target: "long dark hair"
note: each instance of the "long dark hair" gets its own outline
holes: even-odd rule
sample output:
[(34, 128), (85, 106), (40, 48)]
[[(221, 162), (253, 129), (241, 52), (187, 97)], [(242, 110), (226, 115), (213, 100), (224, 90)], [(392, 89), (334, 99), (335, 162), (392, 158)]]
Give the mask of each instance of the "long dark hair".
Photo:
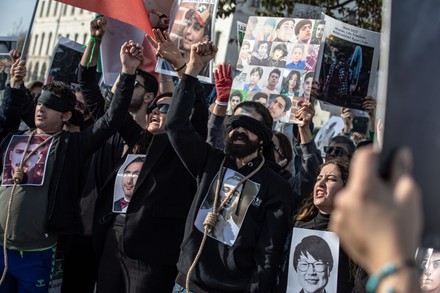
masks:
[[(294, 221), (303, 221), (310, 218), (314, 216), (319, 212), (318, 208), (314, 205), (313, 198), (313, 194), (304, 201), (303, 205), (298, 212), (294, 217)], [(348, 179), (349, 173), (349, 164), (345, 162), (338, 159), (333, 159), (335, 160), (330, 160), (321, 165), (318, 172), (319, 173), (325, 165), (326, 166), (332, 164), (337, 166), (340, 172), (342, 181), (344, 186), (346, 185)]]

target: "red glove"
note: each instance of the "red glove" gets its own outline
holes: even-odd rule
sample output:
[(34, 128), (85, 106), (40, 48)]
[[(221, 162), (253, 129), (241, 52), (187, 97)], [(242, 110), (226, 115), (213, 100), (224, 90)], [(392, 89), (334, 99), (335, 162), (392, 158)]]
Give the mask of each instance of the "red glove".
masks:
[(228, 65), (224, 64), (220, 64), (218, 68), (214, 71), (215, 83), (217, 94), (217, 98), (215, 102), (217, 104), (221, 106), (226, 106), (228, 105), (229, 97), (232, 85), (232, 82), (231, 67), (228, 63)]

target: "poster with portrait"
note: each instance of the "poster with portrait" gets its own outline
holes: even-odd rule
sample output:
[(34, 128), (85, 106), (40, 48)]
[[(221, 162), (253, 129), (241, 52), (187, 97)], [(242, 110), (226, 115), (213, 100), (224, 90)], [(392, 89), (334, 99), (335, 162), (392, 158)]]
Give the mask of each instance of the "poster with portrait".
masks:
[[(2, 182), (2, 186), (14, 186), (13, 177), (15, 172), (19, 169), (22, 160), (24, 160), (22, 167), (24, 174), (22, 182), (18, 185), (25, 186), (39, 186), (43, 185), (46, 176), (48, 155), (50, 149), (53, 142), (53, 138), (44, 143), (46, 139), (52, 137), (48, 135), (33, 135), (31, 142), (28, 135), (13, 135), (9, 143), (3, 158)], [(43, 143), (44, 145), (38, 146)]]
[(335, 233), (331, 232), (297, 228), (293, 228), (292, 238), (289, 258), (287, 293), (314, 292), (318, 292), (337, 293), (338, 268), (339, 260), (339, 239)]
[(324, 18), (326, 24), (324, 30), (324, 43), (321, 49), (316, 68), (318, 75), (314, 77), (322, 86), (322, 95), (317, 98), (327, 104), (321, 103), (321, 108), (327, 111), (336, 112), (328, 108), (328, 104), (345, 107), (362, 110), (362, 106), (363, 98), (368, 95), (377, 96), (374, 91), (375, 87), (379, 57), (380, 33), (375, 32), (363, 29), (347, 24), (325, 15)]
[(420, 279), (419, 280), (422, 293), (440, 292), (440, 251), (432, 248), (418, 248), (416, 254), (416, 262), (417, 266), (421, 269)]
[[(217, 8), (217, 0), (179, 0), (179, 6), (172, 22), (173, 23), (170, 32), (170, 39), (174, 42), (181, 52), (187, 65), (189, 61), (191, 45), (194, 44), (205, 41), (215, 41), (215, 31), (214, 27), (215, 23)], [(156, 71), (160, 73), (175, 76), (177, 75), (171, 64), (159, 57), (156, 67)], [(213, 77), (212, 60), (208, 65), (203, 68), (198, 77), (202, 82), (212, 83)]]
[(128, 154), (124, 162), (119, 169), (116, 176), (114, 188), (113, 201), (113, 206), (112, 211), (115, 213), (125, 213), (128, 207), (130, 201), (134, 192), (138, 178), (146, 156), (144, 155)]
[(325, 157), (324, 146), (328, 146), (330, 139), (342, 132), (344, 127), (344, 123), (342, 118), (338, 116), (332, 116), (321, 128), (316, 135), (314, 140), (318, 150), (320, 150), (322, 157)]
[(18, 42), (18, 38), (17, 37), (5, 36), (0, 36), (0, 56), (9, 56), (9, 51), (17, 49)]
[(82, 57), (84, 50), (82, 45), (74, 41), (61, 36), (58, 41), (53, 51), (51, 63), (45, 83), (48, 83), (55, 80), (64, 82), (69, 85), (73, 83), (77, 84), (78, 66)]
[(204, 199), (196, 217), (194, 224), (199, 231), (203, 233), (204, 229), (203, 223), (208, 213), (212, 211), (215, 198), (215, 190), (218, 175), (223, 177), (219, 194), (218, 201), (220, 203), (230, 196), (231, 192), (235, 190), (233, 194), (225, 204), (218, 217), (216, 225), (212, 234), (207, 234), (212, 238), (229, 246), (234, 245), (241, 228), (248, 209), (251, 204), (258, 204), (256, 197), (260, 189), (260, 184), (248, 179), (243, 189), (243, 185), (236, 187), (240, 180), (244, 178), (243, 175), (229, 168), (224, 168), (222, 174), (217, 174), (210, 187), (208, 193)]
[[(325, 22), (321, 20), (289, 18), (259, 17), (251, 16), (248, 21), (243, 41), (237, 62), (238, 75), (234, 77), (232, 88), (236, 90), (248, 91), (247, 100), (251, 100), (259, 93), (267, 94), (266, 106), (273, 110), (271, 114), (275, 121), (294, 123), (298, 123), (294, 116), (298, 108), (291, 105), (299, 106), (304, 101), (310, 99), (310, 92), (320, 47), (320, 42), (315, 42), (316, 37), (321, 38)], [(273, 104), (281, 102), (280, 109), (275, 109)], [(258, 99), (264, 100), (259, 94)], [(311, 86), (306, 86), (308, 81)]]
[(237, 33), (238, 47), (238, 51), (240, 52), (244, 37), (246, 29), (246, 23), (240, 22), (242, 21), (237, 21)]

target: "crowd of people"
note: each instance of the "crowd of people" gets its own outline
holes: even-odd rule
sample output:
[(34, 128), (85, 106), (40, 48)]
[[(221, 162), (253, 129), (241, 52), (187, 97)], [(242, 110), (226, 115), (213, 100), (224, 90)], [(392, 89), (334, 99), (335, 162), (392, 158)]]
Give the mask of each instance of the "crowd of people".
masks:
[[(140, 69), (144, 58), (142, 46), (129, 40), (122, 45), (119, 56), (122, 70), (112, 89), (111, 103), (107, 105), (97, 82), (98, 51), (105, 33), (106, 19), (98, 16), (90, 25), (90, 34), (96, 41), (88, 44), (78, 67), (78, 89), (55, 80), (38, 88), (25, 88), (26, 65), (17, 51), (11, 52), (13, 61), (0, 110), (1, 165), (0, 208), (0, 233), (2, 237), (0, 292), (48, 292), (56, 256), (63, 256), (62, 292), (195, 292), (286, 292), (292, 282), (299, 285), (304, 293), (332, 292), (327, 286), (331, 278), (336, 279), (336, 292), (418, 292), (433, 287), (426, 277), (420, 287), (414, 256), (420, 240), (422, 225), (419, 188), (411, 176), (411, 153), (405, 148), (394, 156), (390, 181), (385, 181), (377, 175), (377, 156), (368, 145), (374, 135), (375, 98), (365, 97), (363, 107), (370, 117), (370, 134), (355, 144), (351, 132), (353, 116), (349, 109), (340, 110), (345, 126), (343, 132), (333, 137), (325, 148), (324, 159), (315, 145), (313, 131), (314, 101), (321, 88), (307, 75), (302, 86), (306, 99), (295, 114), (298, 124), (283, 123), (279, 120), (292, 105), (282, 94), (268, 103), (268, 97), (281, 75), (276, 68), (268, 75), (268, 86), (260, 90), (255, 82), (262, 77), (261, 68), (255, 67), (250, 73), (251, 78), (246, 90), (258, 92), (251, 100), (244, 101), (240, 91), (231, 91), (232, 82), (231, 65), (220, 64), (215, 72), (216, 99), (208, 106), (203, 85), (197, 79), (217, 53), (217, 47), (209, 40), (186, 41), (184, 56), (165, 30), (153, 29), (154, 37), (148, 37), (157, 54), (169, 62), (178, 75), (178, 81), (170, 85), (170, 79), (161, 77), (159, 81), (151, 74)], [(296, 28), (287, 20), (277, 24), (267, 20), (258, 48), (250, 58), (239, 60), (257, 65), (268, 56), (268, 42), (294, 34), (304, 43), (321, 37), (322, 29), (312, 38), (311, 23), (306, 21)], [(335, 259), (328, 244), (318, 236), (307, 236), (291, 251), (294, 228), (336, 232), (341, 242)], [(299, 73), (293, 71), (281, 90), (296, 94), (300, 86)], [(188, 11), (188, 30), (204, 30), (196, 11)], [(280, 45), (269, 58), (273, 65), (288, 52)], [(437, 261), (425, 257), (422, 265), (431, 273), (438, 266)], [(304, 48), (300, 43), (291, 53), (302, 56)], [(305, 65), (293, 62), (285, 66), (295, 69)], [(289, 278), (289, 270), (296, 272), (298, 279)], [(28, 127), (19, 127), (22, 120)]]

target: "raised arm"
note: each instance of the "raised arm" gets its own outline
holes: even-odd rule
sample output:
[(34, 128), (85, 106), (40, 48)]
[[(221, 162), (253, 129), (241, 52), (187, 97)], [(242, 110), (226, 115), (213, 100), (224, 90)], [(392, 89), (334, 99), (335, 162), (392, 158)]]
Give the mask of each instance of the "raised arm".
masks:
[(87, 46), (80, 62), (78, 73), (78, 81), (87, 107), (92, 116), (95, 120), (99, 119), (105, 112), (105, 101), (99, 88), (96, 73), (96, 68), (100, 49), (101, 41), (104, 35), (105, 31), (106, 19), (103, 17), (99, 17), (91, 21), (90, 26), (90, 30), (91, 40)]
[(143, 47), (130, 41), (124, 43), (121, 48), (120, 55), (122, 66), (122, 72), (120, 75), (120, 80), (116, 88), (116, 91), (109, 108), (102, 117), (91, 126), (79, 134), (84, 141), (85, 145), (84, 152), (89, 155), (98, 149), (102, 143), (117, 131), (125, 121), (120, 117), (126, 117), (131, 100), (134, 88), (135, 76), (136, 69), (143, 59)]
[(195, 92), (197, 84), (197, 76), (200, 71), (215, 55), (217, 48), (211, 43), (203, 43), (196, 45), (192, 45), (191, 56), (189, 63), (186, 67), (185, 73), (174, 95), (167, 117), (165, 128), (171, 143), (176, 151), (191, 174), (195, 177), (199, 176), (203, 169), (207, 154), (209, 149), (209, 145), (205, 141), (197, 132), (191, 122), (190, 117), (196, 96)]
[[(420, 285), (418, 281), (418, 271), (413, 264), (416, 250), (420, 243), (422, 228), (422, 214), (420, 189), (411, 175), (411, 155), (409, 150), (400, 150), (395, 157), (393, 162), (391, 180), (386, 182), (378, 176), (378, 156), (369, 148), (362, 148), (354, 156), (347, 186), (335, 197), (335, 209), (332, 214), (330, 228), (337, 233), (340, 238), (342, 245), (351, 258), (362, 266), (370, 274), (370, 284), (374, 292), (386, 292), (413, 293), (420, 292)], [(387, 276), (377, 278), (386, 271), (390, 272)]]

